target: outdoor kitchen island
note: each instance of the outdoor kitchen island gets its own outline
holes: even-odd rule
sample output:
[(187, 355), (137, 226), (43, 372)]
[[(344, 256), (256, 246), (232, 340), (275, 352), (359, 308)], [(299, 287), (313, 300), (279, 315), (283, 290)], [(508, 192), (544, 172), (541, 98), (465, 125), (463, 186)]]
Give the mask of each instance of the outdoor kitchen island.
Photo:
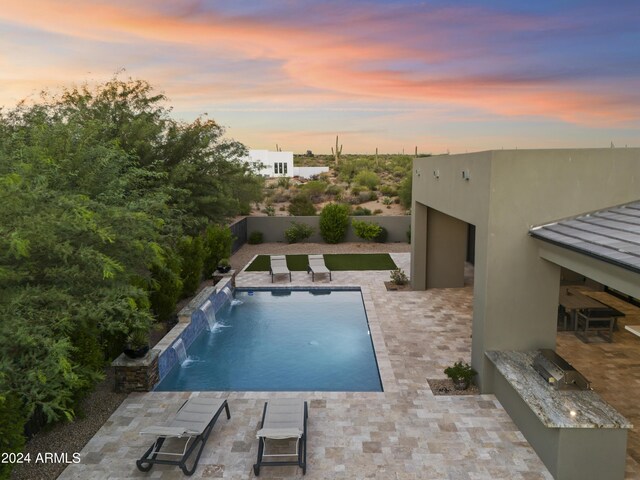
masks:
[(632, 424), (591, 390), (558, 390), (544, 380), (533, 367), (538, 351), (489, 351), (484, 354), (494, 364), (493, 392), (547, 467), (555, 479), (623, 479), (625, 474), (627, 434)]

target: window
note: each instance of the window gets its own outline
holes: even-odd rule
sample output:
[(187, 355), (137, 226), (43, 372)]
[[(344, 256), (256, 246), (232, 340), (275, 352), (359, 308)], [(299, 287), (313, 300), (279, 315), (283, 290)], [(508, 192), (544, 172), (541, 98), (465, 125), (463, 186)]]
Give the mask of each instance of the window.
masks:
[(287, 163), (285, 163), (283, 164), (284, 168), (284, 174), (287, 174)]
[(278, 172), (278, 165), (275, 161), (274, 163), (274, 174), (277, 174)]

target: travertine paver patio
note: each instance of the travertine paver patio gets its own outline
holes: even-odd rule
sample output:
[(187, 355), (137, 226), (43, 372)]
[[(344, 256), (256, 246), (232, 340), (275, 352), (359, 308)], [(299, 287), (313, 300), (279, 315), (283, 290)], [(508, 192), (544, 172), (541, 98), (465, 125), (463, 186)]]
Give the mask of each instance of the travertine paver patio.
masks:
[[(427, 377), (443, 377), (442, 369), (457, 360), (470, 360), (472, 287), (421, 292), (387, 292), (383, 283), (390, 275), (386, 272), (334, 272), (332, 285), (358, 285), (362, 288), (385, 391), (380, 393), (313, 392), (299, 393), (249, 392), (203, 392), (198, 395), (229, 398), (232, 420), (219, 419), (205, 449), (194, 478), (219, 478), (242, 479), (254, 478), (251, 469), (258, 448), (255, 437), (264, 401), (276, 397), (301, 397), (310, 401), (307, 479), (551, 479), (550, 474), (493, 395), (446, 397), (432, 395), (426, 381)], [(156, 466), (147, 474), (135, 470), (135, 461), (150, 444), (149, 439), (140, 437), (137, 432), (146, 426), (165, 422), (192, 393), (152, 392), (144, 394), (131, 394), (81, 452), (82, 463), (69, 466), (60, 478), (136, 478), (181, 479), (184, 475), (175, 467)], [(301, 471), (295, 467), (263, 468), (261, 478), (302, 478)], [(241, 272), (237, 279), (238, 286), (255, 286), (271, 284), (269, 274)], [(311, 285), (310, 275), (294, 271), (292, 285)], [(409, 254), (393, 253), (394, 261), (408, 272)], [(274, 285), (289, 286), (289, 281), (279, 280)], [(316, 280), (315, 285), (328, 284), (328, 280)]]

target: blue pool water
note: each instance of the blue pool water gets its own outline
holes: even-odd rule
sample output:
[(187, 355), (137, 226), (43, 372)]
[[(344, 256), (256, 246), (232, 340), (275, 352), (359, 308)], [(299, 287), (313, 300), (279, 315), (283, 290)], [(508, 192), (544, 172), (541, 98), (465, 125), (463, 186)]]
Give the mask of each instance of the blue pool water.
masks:
[(167, 374), (155, 390), (164, 391), (382, 391), (382, 387), (361, 293), (359, 290), (290, 290), (254, 291), (237, 289), (235, 293), (235, 301), (218, 312), (213, 331), (204, 330), (187, 350), (188, 358), (182, 365), (178, 364)]

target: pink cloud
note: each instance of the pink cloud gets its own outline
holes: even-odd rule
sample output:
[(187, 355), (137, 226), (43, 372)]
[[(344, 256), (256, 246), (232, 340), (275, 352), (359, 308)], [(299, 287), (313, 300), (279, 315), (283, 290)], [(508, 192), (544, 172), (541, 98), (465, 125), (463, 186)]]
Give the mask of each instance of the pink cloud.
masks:
[[(48, 0), (16, 1), (4, 1), (0, 19), (10, 22), (87, 41), (129, 45), (163, 44), (192, 49), (202, 56), (249, 61), (268, 61), (279, 65), (279, 78), (265, 78), (261, 85), (260, 71), (243, 85), (229, 71), (212, 81), (204, 69), (195, 81), (185, 82), (182, 74), (166, 64), (149, 68), (157, 74), (151, 81), (160, 80), (171, 86), (169, 96), (180, 99), (214, 97), (225, 103), (256, 100), (275, 103), (287, 101), (321, 105), (325, 102), (377, 102), (398, 101), (422, 105), (444, 105), (464, 106), (502, 115), (531, 115), (555, 118), (574, 123), (590, 124), (622, 122), (638, 118), (637, 107), (618, 92), (588, 91), (579, 85), (567, 85), (533, 79), (515, 80), (505, 77), (462, 73), (454, 61), (484, 53), (497, 71), (503, 68), (505, 60), (490, 52), (483, 41), (499, 31), (542, 30), (550, 26), (542, 19), (531, 16), (499, 14), (478, 8), (470, 9), (413, 10), (406, 7), (367, 11), (355, 10), (336, 11), (341, 5), (333, 4), (315, 7), (328, 18), (336, 14), (337, 21), (307, 25), (287, 19), (281, 21), (247, 16), (234, 16), (202, 11), (193, 3), (183, 2), (174, 14), (153, 10), (153, 3), (121, 5), (71, 0), (52, 2)], [(467, 29), (465, 34), (478, 40), (458, 42), (446, 26), (452, 22)], [(83, 80), (72, 72), (68, 77), (72, 80)]]

